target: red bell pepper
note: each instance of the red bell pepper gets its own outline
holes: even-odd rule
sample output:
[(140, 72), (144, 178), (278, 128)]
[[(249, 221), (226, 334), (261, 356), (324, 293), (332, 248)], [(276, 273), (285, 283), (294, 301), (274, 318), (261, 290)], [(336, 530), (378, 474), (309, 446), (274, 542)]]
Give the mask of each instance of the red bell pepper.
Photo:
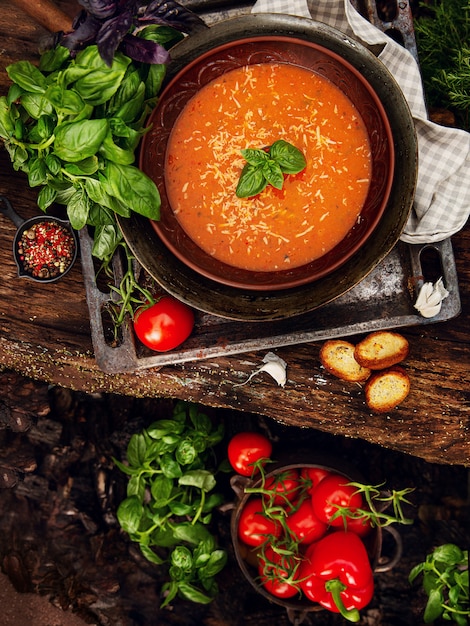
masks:
[(359, 610), (368, 604), (372, 598), (374, 589), (373, 572), (365, 546), (359, 536), (352, 532), (338, 531), (327, 535), (315, 544), (308, 552), (300, 570), (299, 575), (301, 588), (306, 597), (331, 611), (340, 613), (346, 619), (353, 622), (358, 622), (360, 618)]

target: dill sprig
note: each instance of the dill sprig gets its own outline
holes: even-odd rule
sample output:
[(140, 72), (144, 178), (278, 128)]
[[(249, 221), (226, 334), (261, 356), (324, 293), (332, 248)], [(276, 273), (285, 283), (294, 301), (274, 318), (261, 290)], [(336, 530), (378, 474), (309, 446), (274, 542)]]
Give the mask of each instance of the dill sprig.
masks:
[(428, 106), (448, 108), (455, 113), (458, 125), (466, 130), (470, 130), (469, 110), (470, 106), (470, 19), (470, 0), (434, 0), (421, 5), (423, 11), (415, 20), (414, 24), (423, 83)]

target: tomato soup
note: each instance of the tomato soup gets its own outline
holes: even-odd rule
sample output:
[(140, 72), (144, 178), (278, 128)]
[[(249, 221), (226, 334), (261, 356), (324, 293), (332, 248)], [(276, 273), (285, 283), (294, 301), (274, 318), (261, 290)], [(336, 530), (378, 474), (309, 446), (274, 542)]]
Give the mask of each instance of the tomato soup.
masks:
[[(168, 143), (165, 166), (165, 183), (169, 202), (183, 229), (205, 252), (230, 265), (254, 271), (276, 271), (295, 268), (321, 257), (343, 239), (359, 218), (368, 191), (371, 175), (370, 149), (366, 128), (358, 112), (346, 96), (328, 80), (310, 70), (281, 63), (262, 63), (234, 69), (205, 85), (187, 104), (177, 119)], [(240, 151), (246, 148), (267, 148), (281, 138), (301, 150), (307, 161), (306, 169), (296, 175), (286, 175), (282, 190), (269, 186), (255, 197), (238, 198), (235, 192), (245, 161)]]

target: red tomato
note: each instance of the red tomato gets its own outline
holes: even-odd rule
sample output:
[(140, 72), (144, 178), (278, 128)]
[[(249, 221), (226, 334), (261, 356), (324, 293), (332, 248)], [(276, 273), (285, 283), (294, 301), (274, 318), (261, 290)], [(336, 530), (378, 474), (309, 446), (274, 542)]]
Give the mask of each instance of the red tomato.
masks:
[(272, 493), (265, 497), (269, 499), (270, 504), (281, 505), (287, 504), (298, 498), (301, 484), (298, 470), (294, 469), (285, 470), (266, 478), (264, 486), (264, 490), (268, 490)]
[(351, 481), (347, 478), (338, 474), (331, 474), (320, 482), (312, 492), (312, 501), (313, 511), (320, 520), (337, 528), (344, 527), (343, 517), (339, 516), (332, 520), (333, 516), (337, 513), (339, 507), (347, 508), (353, 511), (363, 507), (363, 499), (361, 494), (356, 492), (356, 487), (347, 484)]
[(319, 467), (310, 467), (306, 468), (301, 468), (301, 477), (308, 485), (312, 485), (307, 489), (308, 493), (312, 493), (312, 491), (319, 483), (322, 479), (331, 474), (329, 470)]
[(186, 340), (192, 332), (194, 325), (194, 315), (192, 310), (185, 304), (170, 296), (163, 296), (154, 304), (148, 307), (139, 307), (134, 316), (134, 329), (137, 336), (144, 345), (158, 352), (165, 352), (174, 349)]
[(293, 597), (299, 593), (299, 588), (295, 583), (300, 562), (296, 556), (292, 554), (280, 554), (270, 546), (266, 546), (263, 554), (259, 559), (259, 573), (263, 587), (271, 594), (276, 597), (285, 599)]
[(276, 522), (265, 515), (263, 502), (260, 497), (253, 497), (248, 500), (241, 512), (238, 525), (238, 536), (241, 541), (250, 546), (259, 546), (272, 537), (278, 538), (281, 533), (281, 526)]
[(233, 469), (240, 475), (250, 477), (255, 473), (257, 469), (253, 464), (264, 459), (269, 459), (272, 452), (272, 445), (268, 438), (259, 433), (251, 432), (240, 432), (231, 439), (228, 445), (228, 459)]
[(296, 511), (287, 516), (286, 521), (287, 526), (291, 534), (295, 540), (304, 544), (309, 544), (321, 538), (326, 532), (328, 527), (326, 523), (318, 519), (313, 510), (312, 504), (310, 499), (306, 499), (301, 504)]

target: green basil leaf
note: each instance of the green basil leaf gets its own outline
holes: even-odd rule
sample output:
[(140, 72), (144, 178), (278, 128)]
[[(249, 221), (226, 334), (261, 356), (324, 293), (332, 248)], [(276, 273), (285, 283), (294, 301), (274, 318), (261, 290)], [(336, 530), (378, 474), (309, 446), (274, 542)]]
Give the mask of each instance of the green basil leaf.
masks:
[(453, 565), (460, 564), (464, 559), (464, 553), (457, 545), (453, 544), (444, 544), (439, 546), (434, 550), (433, 555), (434, 560), (440, 563), (443, 563), (447, 565)]
[(182, 516), (180, 517), (186, 516), (190, 516), (188, 515), (194, 514), (195, 509), (194, 505), (187, 504), (180, 502), (176, 501), (168, 502), (168, 507), (173, 515)]
[(83, 188), (78, 188), (69, 200), (67, 204), (67, 214), (72, 227), (76, 230), (79, 230), (85, 226), (87, 222), (91, 202), (86, 192)]
[(93, 256), (99, 259), (107, 259), (113, 254), (117, 246), (122, 239), (122, 233), (116, 224), (112, 225), (105, 224), (95, 228), (94, 237), (94, 241), (92, 251)]
[(11, 108), (7, 101), (6, 97), (2, 96), (0, 99), (0, 136), (5, 139), (9, 139), (13, 135), (15, 127), (15, 123), (11, 113)]
[(262, 172), (267, 182), (277, 189), (282, 189), (284, 181), (284, 176), (281, 169), (280, 165), (275, 161), (269, 158), (262, 166)]
[(55, 71), (61, 68), (64, 64), (70, 57), (70, 50), (60, 45), (52, 49), (46, 51), (42, 53), (39, 62), (39, 69), (43, 72), (50, 73)]
[(184, 439), (178, 443), (175, 454), (178, 462), (182, 465), (189, 465), (194, 462), (197, 457), (197, 452), (191, 440), (189, 439)]
[(46, 164), (43, 158), (35, 158), (30, 160), (28, 176), (28, 182), (30, 187), (34, 187), (45, 184), (47, 179), (46, 172), (47, 174), (47, 169)]
[(122, 165), (111, 162), (107, 162), (104, 173), (108, 193), (117, 198), (122, 202), (127, 204), (136, 212), (150, 219), (158, 220), (160, 216), (160, 206), (161, 202), (158, 190), (152, 180), (137, 167), (130, 165)]
[(187, 472), (178, 479), (178, 484), (187, 486), (191, 486), (196, 487), (202, 490), (207, 492), (211, 490), (216, 486), (216, 482), (214, 477), (212, 473), (207, 470), (192, 470)]
[(166, 476), (162, 475), (157, 475), (151, 483), (151, 493), (156, 502), (156, 504), (159, 508), (166, 506), (171, 496), (173, 489), (173, 481)]
[(174, 538), (180, 541), (184, 541), (192, 545), (197, 546), (200, 542), (205, 540), (210, 534), (207, 528), (203, 525), (199, 523), (193, 524), (189, 522), (183, 522), (174, 527), (173, 532)]
[(259, 149), (253, 149), (247, 148), (249, 149), (242, 149), (241, 152), (242, 155), (249, 164), (255, 166), (261, 166), (269, 159), (269, 155), (263, 150)]
[(201, 567), (199, 571), (199, 575), (200, 579), (209, 579), (215, 576), (224, 568), (227, 563), (227, 554), (223, 549), (218, 549), (213, 552), (210, 556), (208, 561), (205, 565)]
[(146, 546), (141, 543), (140, 545), (140, 549), (142, 553), (148, 561), (156, 565), (162, 565), (165, 561), (154, 552), (150, 547)]
[[(105, 103), (111, 99), (118, 89), (124, 76), (131, 59), (117, 52), (113, 59), (112, 67), (107, 66), (98, 54), (98, 58), (94, 55), (94, 68), (76, 80), (74, 84), (74, 89), (80, 94), (84, 101), (94, 106), (100, 105)], [(77, 64), (81, 65), (82, 59), (77, 55)], [(84, 67), (90, 67), (88, 64)]]
[(149, 436), (155, 439), (159, 439), (165, 435), (171, 433), (179, 434), (183, 432), (184, 428), (184, 424), (182, 424), (174, 420), (167, 419), (163, 419), (154, 422), (146, 429)]
[(105, 158), (115, 163), (123, 165), (131, 165), (135, 160), (135, 155), (133, 150), (125, 150), (119, 147), (114, 141), (111, 133), (109, 130), (99, 149), (99, 153)]
[(130, 439), (128, 444), (126, 456), (128, 461), (131, 466), (136, 467), (142, 466), (145, 461), (146, 455), (147, 443), (146, 445), (145, 437), (141, 434), (134, 434)]
[(38, 118), (37, 131), (39, 135), (42, 139), (47, 139), (53, 135), (55, 130), (55, 126), (56, 124), (54, 119), (49, 115), (42, 115)]
[[(82, 175), (90, 176), (94, 174), (98, 171), (99, 167), (99, 159), (95, 156), (91, 156), (89, 157), (74, 163), (67, 163), (63, 168), (69, 173), (76, 176), (84, 176)], [(100, 183), (95, 179), (94, 179), (96, 183)], [(88, 191), (86, 184), (85, 183), (85, 187)]]
[(66, 116), (72, 115), (73, 116), (79, 115), (85, 108), (86, 104), (78, 92), (72, 89), (64, 89), (55, 83), (47, 89), (45, 96), (54, 108), (63, 115)]
[(37, 203), (40, 209), (45, 212), (49, 206), (50, 206), (56, 201), (57, 191), (48, 185), (45, 185), (39, 192), (37, 200)]
[(144, 512), (143, 506), (137, 496), (131, 496), (121, 502), (117, 510), (117, 518), (122, 528), (131, 535), (138, 532), (139, 528)]
[(95, 119), (93, 120), (83, 120), (76, 122), (67, 123), (57, 126), (55, 136), (54, 148), (56, 155), (64, 161), (77, 162), (91, 156), (95, 155), (108, 132), (108, 123), (106, 119)]
[(127, 486), (127, 496), (136, 496), (142, 503), (145, 495), (146, 485), (145, 480), (143, 476), (139, 474), (135, 474), (129, 479)]
[(425, 609), (423, 616), (423, 619), (426, 624), (431, 623), (438, 619), (442, 615), (443, 609), (443, 605), (444, 599), (440, 590), (438, 589), (431, 589)]
[(170, 556), (170, 560), (173, 565), (181, 569), (186, 572), (192, 570), (193, 565), (193, 561), (191, 551), (185, 546), (177, 546), (172, 552)]
[(6, 71), (10, 79), (21, 87), (25, 92), (36, 93), (44, 93), (47, 87), (47, 80), (40, 70), (31, 63), (31, 62), (23, 60), (6, 67)]
[(23, 91), (20, 86), (14, 83), (10, 86), (10, 87), (8, 91), (7, 98), (7, 102), (10, 106), (11, 105), (20, 99), (24, 92)]
[(213, 598), (205, 594), (201, 591), (192, 585), (185, 582), (181, 582), (178, 587), (180, 593), (184, 598), (196, 603), (205, 604), (212, 602)]
[(306, 166), (306, 161), (302, 152), (297, 148), (285, 140), (279, 140), (274, 142), (270, 149), (270, 155), (279, 165), (283, 173), (290, 174), (296, 174), (303, 170)]
[(236, 190), (236, 197), (243, 198), (254, 196), (258, 194), (266, 188), (267, 182), (260, 167), (251, 165), (248, 162), (243, 168)]
[(182, 471), (180, 466), (174, 458), (170, 454), (166, 453), (166, 454), (162, 455), (161, 462), (161, 469), (165, 476), (172, 479), (176, 478), (180, 478), (182, 475)]
[(146, 98), (155, 98), (159, 92), (166, 74), (166, 64), (152, 64), (149, 68), (146, 80), (145, 81), (145, 94)]
[(172, 581), (166, 584), (162, 587), (162, 591), (165, 595), (164, 599), (160, 606), (162, 608), (167, 607), (176, 596), (178, 592), (178, 584), (176, 581)]
[(51, 104), (44, 94), (35, 94), (23, 94), (21, 97), (21, 104), (30, 117), (34, 119), (39, 119), (43, 115), (53, 115), (54, 111)]

